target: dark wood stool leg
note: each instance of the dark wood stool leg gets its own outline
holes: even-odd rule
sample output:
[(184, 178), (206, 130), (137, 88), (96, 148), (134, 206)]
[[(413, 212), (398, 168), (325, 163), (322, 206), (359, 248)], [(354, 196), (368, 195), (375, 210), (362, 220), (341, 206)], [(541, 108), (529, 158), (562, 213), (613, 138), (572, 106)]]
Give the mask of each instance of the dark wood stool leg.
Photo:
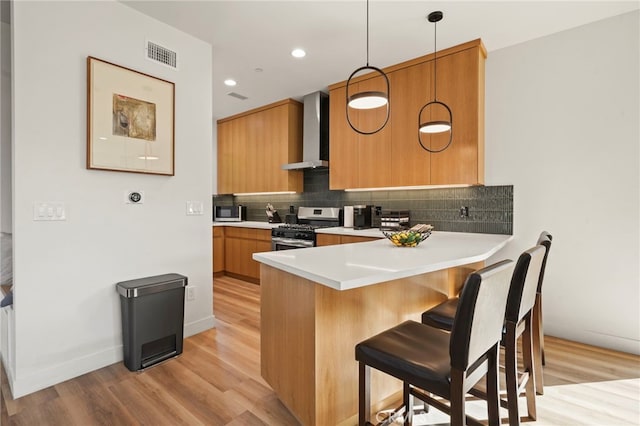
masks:
[(450, 387), (451, 391), (450, 408), (450, 416), (451, 426), (462, 426), (466, 425), (465, 396), (464, 386), (465, 376), (465, 372), (452, 367), (451, 372), (451, 383)]
[(359, 361), (359, 426), (367, 426), (370, 414), (370, 379), (371, 375), (370, 368), (365, 364)]
[(543, 340), (544, 338), (542, 324), (542, 306), (541, 308), (542, 299), (541, 294), (537, 292), (536, 301), (533, 310), (533, 359), (535, 371), (535, 382), (536, 392), (539, 396), (544, 394), (543, 369), (544, 361)]
[(410, 391), (410, 384), (404, 381), (403, 388), (403, 404), (405, 408), (405, 412), (404, 423), (405, 426), (411, 426), (413, 423), (413, 396)]
[(499, 426), (501, 422), (500, 418), (499, 409), (500, 405), (499, 400), (499, 368), (498, 363), (499, 343), (494, 348), (490, 350), (488, 357), (488, 370), (486, 376), (486, 381), (487, 397), (486, 397), (488, 409), (488, 422), (489, 426)]
[(535, 382), (536, 372), (533, 358), (532, 331), (532, 313), (530, 312), (525, 318), (525, 328), (522, 337), (523, 339), (522, 344), (524, 371), (529, 374), (525, 389), (527, 404), (528, 417), (532, 420), (536, 420), (537, 415), (536, 408), (536, 394), (535, 390), (536, 386)]
[(509, 426), (519, 426), (520, 420), (518, 406), (518, 383), (517, 360), (517, 348), (516, 325), (508, 320), (506, 326), (505, 345), (505, 382), (507, 393), (507, 404), (509, 416)]

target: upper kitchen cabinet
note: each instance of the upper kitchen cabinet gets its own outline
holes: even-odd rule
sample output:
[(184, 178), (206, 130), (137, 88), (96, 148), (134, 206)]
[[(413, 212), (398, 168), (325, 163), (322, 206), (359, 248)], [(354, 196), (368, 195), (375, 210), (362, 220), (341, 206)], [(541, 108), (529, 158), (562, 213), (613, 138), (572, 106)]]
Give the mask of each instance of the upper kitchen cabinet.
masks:
[[(330, 134), (331, 151), (330, 172), (330, 189), (431, 185), (484, 184), (484, 64), (487, 54), (480, 39), (437, 52), (437, 99), (450, 107), (453, 114), (453, 138), (451, 146), (441, 153), (430, 153), (421, 148), (418, 141), (418, 114), (422, 106), (433, 99), (433, 54), (427, 55), (383, 69), (390, 79), (390, 120), (386, 127), (378, 133), (368, 136), (360, 135), (349, 127), (346, 119), (345, 92), (346, 81), (330, 86), (331, 121)], [(435, 150), (448, 142), (448, 133), (423, 137), (424, 144)], [(360, 129), (368, 121), (375, 121), (378, 115), (370, 110), (354, 114)], [(373, 80), (369, 74), (357, 78), (355, 90), (365, 90)]]
[(239, 114), (217, 121), (218, 135), (218, 194), (258, 192), (302, 191), (303, 175), (301, 171), (295, 170), (290, 171), (282, 170), (281, 165), (301, 161), (302, 157), (302, 104), (292, 99), (288, 99)]
[[(380, 131), (370, 135), (357, 134), (358, 170), (358, 186), (367, 188), (374, 187), (387, 186), (392, 174), (392, 166), (389, 161), (391, 154), (391, 140), (392, 134), (390, 121)], [(374, 131), (384, 124), (387, 113), (387, 107), (381, 107), (369, 110), (356, 110), (358, 117), (358, 127), (361, 131), (368, 132)], [(386, 84), (382, 76), (378, 76), (359, 82), (356, 88), (357, 92), (380, 91)]]
[[(391, 151), (391, 128), (388, 124), (380, 131), (371, 135), (365, 135), (355, 132), (349, 125), (346, 115), (346, 84), (330, 91), (330, 141), (331, 145), (330, 154), (330, 189), (336, 189), (386, 186), (392, 172), (389, 162)], [(350, 109), (350, 119), (352, 124), (363, 132), (370, 132), (380, 127), (384, 122), (386, 115), (386, 107), (381, 107), (373, 110), (362, 110)], [(359, 81), (349, 87), (350, 94), (359, 92), (380, 90), (384, 85), (384, 79), (380, 76)]]
[(232, 143), (230, 142), (232, 138), (232, 127), (235, 122), (233, 121), (227, 121), (221, 122), (219, 121), (217, 125), (217, 192), (221, 194), (233, 193), (232, 183), (233, 179), (232, 174), (233, 169), (231, 165), (233, 161)]
[(389, 161), (393, 169), (389, 186), (409, 186), (424, 185), (431, 181), (431, 154), (421, 148), (418, 142), (418, 111), (432, 98), (430, 64), (425, 62), (397, 70), (389, 73), (391, 91), (390, 95), (391, 117), (393, 132), (393, 147)]
[[(453, 139), (451, 145), (443, 152), (431, 155), (431, 185), (454, 184), (484, 184), (484, 139), (485, 67), (486, 51), (479, 41), (474, 45), (453, 54), (438, 56), (437, 63), (437, 98), (451, 108), (453, 116)], [(444, 141), (434, 142), (434, 147), (444, 146)], [(447, 134), (442, 134), (435, 137), (441, 137)]]
[[(357, 133), (352, 130), (347, 122), (346, 113), (346, 86), (342, 86), (330, 91), (330, 120), (329, 124), (330, 156), (329, 160), (330, 172), (329, 176), (330, 182), (330, 189), (340, 189), (357, 187), (358, 177), (358, 172)], [(357, 117), (352, 117), (352, 123), (357, 123)]]

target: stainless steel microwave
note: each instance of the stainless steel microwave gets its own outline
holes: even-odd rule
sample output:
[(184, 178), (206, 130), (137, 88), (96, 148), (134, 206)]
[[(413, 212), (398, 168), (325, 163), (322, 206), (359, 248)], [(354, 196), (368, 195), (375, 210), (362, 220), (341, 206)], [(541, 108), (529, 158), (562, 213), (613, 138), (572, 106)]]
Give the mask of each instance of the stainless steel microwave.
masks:
[(214, 221), (225, 222), (234, 222), (246, 220), (246, 206), (238, 205), (232, 206), (214, 206)]

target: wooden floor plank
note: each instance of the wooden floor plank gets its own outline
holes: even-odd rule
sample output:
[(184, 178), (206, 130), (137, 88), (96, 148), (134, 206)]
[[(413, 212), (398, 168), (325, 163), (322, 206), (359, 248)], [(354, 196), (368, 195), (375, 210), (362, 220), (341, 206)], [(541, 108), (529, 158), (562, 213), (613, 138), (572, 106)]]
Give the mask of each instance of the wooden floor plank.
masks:
[(129, 411), (139, 424), (158, 425), (203, 425), (206, 423), (201, 422), (183, 405), (178, 401), (165, 392), (163, 387), (157, 385), (152, 381), (146, 379), (147, 376), (141, 374), (137, 377), (111, 385), (109, 389), (122, 404)]
[[(34, 425), (42, 426), (149, 425), (293, 426), (300, 424), (286, 409), (260, 375), (260, 286), (233, 278), (221, 277), (214, 280), (213, 304), (217, 327), (185, 339), (183, 355), (140, 373), (130, 372), (121, 362), (56, 385), (16, 400), (12, 400), (4, 369), (0, 383), (0, 422), (3, 426)], [(544, 370), (545, 395), (537, 397), (538, 420), (530, 425), (543, 426), (585, 425), (602, 426), (640, 424), (640, 357), (547, 336), (545, 340), (547, 364)], [(448, 423), (432, 411), (418, 418), (436, 424)], [(471, 401), (469, 405), (480, 404), (475, 410), (480, 414), (485, 413), (484, 401)]]

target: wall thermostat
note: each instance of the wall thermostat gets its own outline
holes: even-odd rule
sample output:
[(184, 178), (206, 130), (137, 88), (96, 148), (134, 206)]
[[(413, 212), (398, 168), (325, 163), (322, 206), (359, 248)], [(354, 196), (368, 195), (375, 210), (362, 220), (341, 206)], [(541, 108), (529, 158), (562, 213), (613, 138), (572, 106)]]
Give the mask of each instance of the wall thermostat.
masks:
[(130, 204), (142, 204), (144, 201), (144, 192), (142, 191), (125, 191), (125, 203)]

